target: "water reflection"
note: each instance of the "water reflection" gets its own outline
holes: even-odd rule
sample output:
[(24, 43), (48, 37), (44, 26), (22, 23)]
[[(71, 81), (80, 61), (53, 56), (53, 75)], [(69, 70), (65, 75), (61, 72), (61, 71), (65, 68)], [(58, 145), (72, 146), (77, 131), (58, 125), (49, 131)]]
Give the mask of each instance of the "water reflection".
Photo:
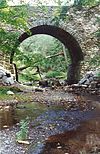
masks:
[(17, 122), (15, 118), (15, 110), (13, 106), (5, 106), (1, 108), (0, 111), (0, 129), (6, 128), (13, 125)]
[(0, 109), (0, 130), (12, 126), (21, 120), (26, 118), (27, 116), (30, 117), (31, 120), (33, 120), (47, 109), (46, 105), (32, 102), (33, 103), (27, 103), (23, 105), (17, 105), (17, 107), (13, 106), (2, 106)]

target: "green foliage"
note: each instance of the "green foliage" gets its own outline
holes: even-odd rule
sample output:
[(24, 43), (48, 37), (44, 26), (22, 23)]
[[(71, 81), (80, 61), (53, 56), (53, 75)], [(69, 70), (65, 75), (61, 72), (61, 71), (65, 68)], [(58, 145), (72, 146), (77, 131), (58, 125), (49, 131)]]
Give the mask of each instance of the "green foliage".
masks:
[(5, 94), (6, 94), (8, 90), (11, 90), (9, 88), (5, 87), (0, 87), (0, 95)]
[[(100, 41), (99, 43), (100, 35), (100, 29), (98, 29), (95, 33), (96, 38), (97, 36), (98, 42), (99, 47), (100, 45)], [(100, 18), (99, 14), (97, 18), (96, 16), (96, 20), (95, 24), (96, 24), (100, 25)]]
[(90, 59), (89, 66), (91, 66), (94, 67), (92, 66), (99, 67), (100, 65), (100, 54), (97, 54), (93, 56), (94, 57)]
[[(34, 67), (38, 66), (40, 68), (40, 72), (42, 73), (42, 76), (44, 76), (43, 74), (46, 74), (48, 76), (47, 74), (51, 71), (51, 72), (54, 71), (53, 75), (49, 75), (53, 77), (57, 75), (59, 71), (60, 74), (61, 74), (60, 72), (66, 72), (66, 64), (64, 56), (60, 55), (61, 56), (56, 56), (49, 58), (48, 57), (56, 54), (62, 51), (63, 49), (62, 45), (59, 41), (54, 38), (50, 36), (44, 35), (38, 35), (33, 37), (33, 36), (28, 39), (24, 41), (23, 42), (19, 48), (19, 49), (16, 53), (14, 59), (15, 63), (16, 63), (18, 68), (23, 67), (21, 66), (25, 66), (28, 68), (20, 72), (20, 78), (22, 82), (22, 80), (31, 81), (38, 80), (40, 79), (39, 75), (34, 75), (36, 72), (36, 68)], [(69, 60), (68, 61), (69, 63)]]
[(56, 71), (49, 71), (46, 75), (47, 78), (64, 78), (65, 76), (64, 72)]
[(17, 40), (20, 35), (20, 30), (22, 30), (22, 29), (26, 31), (30, 31), (28, 30), (27, 21), (27, 6), (17, 7), (18, 6), (14, 7), (11, 7), (7, 6), (6, 0), (2, 0), (0, 4), (0, 53), (1, 51), (8, 54), (11, 54), (11, 51), (14, 50), (15, 50), (15, 45), (16, 47)]
[(9, 90), (15, 93), (20, 92), (20, 89), (16, 87), (13, 87), (4, 86), (0, 87), (0, 95), (7, 94), (7, 90), (8, 92)]
[(0, 20), (2, 23), (3, 24), (9, 24), (11, 27), (14, 26), (14, 28), (20, 29), (20, 28), (24, 29), (25, 28), (26, 30), (27, 24), (27, 7), (26, 6), (18, 7), (12, 7), (6, 6), (8, 7), (1, 8), (0, 11)]
[(27, 51), (28, 52), (19, 52), (19, 55), (17, 52), (15, 55), (15, 59), (13, 60), (17, 61), (18, 66), (21, 67), (23, 65), (27, 67), (32, 67), (33, 68), (38, 65), (40, 66), (43, 59), (44, 58), (42, 54), (40, 53), (35, 53), (31, 52), (31, 53)]
[(90, 7), (95, 5), (99, 3), (99, 1), (95, 0), (74, 0), (74, 6), (75, 6), (80, 9), (84, 6), (87, 7), (85, 6), (89, 6)]
[(15, 32), (17, 33), (12, 32), (8, 32), (5, 30), (1, 28), (0, 31), (0, 45), (1, 51), (7, 54), (10, 54), (15, 45), (17, 39), (19, 35), (19, 33)]
[(98, 30), (98, 32), (97, 30), (95, 34), (98, 39), (100, 38), (100, 30)]
[(66, 14), (69, 8), (68, 6), (63, 6), (59, 5), (54, 11), (53, 14), (52, 21), (57, 27), (60, 23), (60, 22), (64, 21), (63, 22), (67, 20), (68, 20), (68, 16)]
[(7, 7), (7, 3), (6, 0), (0, 0), (0, 9), (6, 7)]
[(36, 81), (40, 80), (40, 76), (38, 74), (34, 74), (30, 72), (32, 71), (25, 71), (27, 70), (23, 71), (26, 73), (21, 72), (19, 75), (19, 77), (20, 81), (24, 82), (25, 81)]
[(97, 73), (99, 74), (95, 75), (100, 78), (100, 72)]
[(16, 139), (17, 141), (22, 140), (26, 140), (28, 136), (29, 120), (29, 118), (28, 116), (25, 120), (21, 120), (20, 123), (20, 131), (16, 133)]

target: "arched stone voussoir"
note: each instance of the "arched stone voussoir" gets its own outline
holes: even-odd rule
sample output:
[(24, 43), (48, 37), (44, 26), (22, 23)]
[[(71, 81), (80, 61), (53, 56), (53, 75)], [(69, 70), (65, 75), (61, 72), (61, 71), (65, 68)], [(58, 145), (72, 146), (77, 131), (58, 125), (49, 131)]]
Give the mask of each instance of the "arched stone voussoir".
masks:
[(30, 29), (30, 34), (26, 33), (26, 32), (21, 35), (18, 40), (19, 42), (19, 44), (29, 37), (30, 37), (34, 35), (40, 34), (44, 34), (52, 36), (56, 38), (65, 45), (66, 48), (68, 49), (71, 60), (71, 63), (68, 68), (67, 78), (68, 84), (70, 84), (77, 83), (79, 79), (80, 62), (84, 59), (84, 57), (80, 46), (76, 39), (69, 33), (62, 29), (56, 26), (48, 25), (39, 25), (41, 26), (37, 26)]
[(19, 37), (19, 41), (20, 43), (29, 37), (31, 37), (33, 35), (42, 34), (46, 34), (52, 36), (56, 38), (64, 44), (65, 46), (69, 51), (70, 56), (72, 61), (72, 63), (77, 63), (79, 61), (83, 60), (83, 54), (81, 49), (78, 43), (74, 37), (69, 33), (62, 29), (58, 27), (50, 25), (39, 25), (41, 26), (37, 26), (30, 29), (31, 34), (30, 35), (27, 33), (26, 32), (24, 33)]

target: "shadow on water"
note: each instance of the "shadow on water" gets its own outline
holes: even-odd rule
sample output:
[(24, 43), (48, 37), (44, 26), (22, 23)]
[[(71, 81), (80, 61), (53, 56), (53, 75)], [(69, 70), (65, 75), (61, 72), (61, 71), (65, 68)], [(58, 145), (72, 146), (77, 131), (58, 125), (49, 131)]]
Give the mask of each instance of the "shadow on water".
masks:
[(41, 151), (41, 154), (100, 154), (100, 118), (95, 118), (97, 119), (87, 121), (82, 123), (77, 129), (62, 133), (63, 134), (59, 134), (52, 136), (50, 136), (46, 141), (43, 151)]
[[(57, 133), (59, 134), (49, 136), (47, 140), (46, 139), (44, 146), (43, 144), (43, 148), (39, 154), (100, 154), (100, 99), (96, 97), (92, 96), (93, 97), (86, 96), (84, 97), (88, 100), (95, 100), (93, 101), (92, 102), (95, 107), (95, 109), (94, 111), (78, 112), (77, 111), (78, 115), (77, 117), (76, 111), (72, 112), (72, 115), (73, 119), (76, 119), (76, 123), (77, 127), (75, 127), (75, 124), (72, 130), (68, 130), (68, 129), (62, 133)], [(77, 119), (78, 118), (80, 119), (79, 124), (78, 126)], [(35, 152), (31, 153), (34, 154), (34, 153)], [(69, 114), (70, 115), (71, 111)]]
[[(49, 111), (45, 113), (39, 117), (34, 121), (33, 125), (37, 122), (41, 124), (35, 128), (38, 132), (38, 136), (36, 137), (40, 139), (38, 141), (37, 139), (37, 144), (31, 146), (28, 152), (28, 154), (92, 154), (99, 154), (98, 151), (100, 152), (100, 110), (86, 111), (65, 111), (63, 110), (59, 111)], [(43, 141), (44, 140), (40, 140), (41, 138), (41, 132), (45, 132), (46, 136), (49, 136)]]
[(17, 122), (15, 118), (14, 117), (15, 112), (13, 107), (9, 106), (4, 106), (6, 107), (2, 107), (0, 110), (0, 130), (5, 128), (9, 128), (8, 127), (13, 125)]

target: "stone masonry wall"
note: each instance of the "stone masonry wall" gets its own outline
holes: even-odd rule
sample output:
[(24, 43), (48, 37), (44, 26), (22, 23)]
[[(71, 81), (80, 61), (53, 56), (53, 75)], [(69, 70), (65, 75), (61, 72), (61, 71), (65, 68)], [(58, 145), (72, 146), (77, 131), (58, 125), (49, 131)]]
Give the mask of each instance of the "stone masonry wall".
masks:
[[(70, 8), (66, 14), (66, 20), (62, 21), (63, 20), (59, 21), (59, 27), (62, 28), (74, 36), (79, 43), (81, 47), (84, 54), (84, 60), (82, 63), (82, 75), (84, 71), (86, 72), (91, 69), (96, 69), (94, 68), (89, 68), (88, 61), (90, 61), (96, 54), (100, 55), (99, 45), (100, 41), (99, 38), (97, 38), (95, 34), (99, 29), (100, 26), (98, 22), (97, 23), (97, 19), (100, 19), (100, 6), (94, 6), (96, 7), (88, 8), (84, 8), (81, 10), (80, 11), (75, 9), (74, 7)], [(55, 24), (53, 20), (54, 12), (58, 9), (55, 7), (48, 7), (46, 13), (44, 14), (41, 9), (36, 9), (33, 11), (32, 7), (29, 12), (31, 12), (31, 15), (35, 12), (36, 14), (37, 15), (33, 17), (31, 16), (29, 18), (29, 27), (31, 28), (35, 26), (42, 25), (42, 24), (53, 25)]]

